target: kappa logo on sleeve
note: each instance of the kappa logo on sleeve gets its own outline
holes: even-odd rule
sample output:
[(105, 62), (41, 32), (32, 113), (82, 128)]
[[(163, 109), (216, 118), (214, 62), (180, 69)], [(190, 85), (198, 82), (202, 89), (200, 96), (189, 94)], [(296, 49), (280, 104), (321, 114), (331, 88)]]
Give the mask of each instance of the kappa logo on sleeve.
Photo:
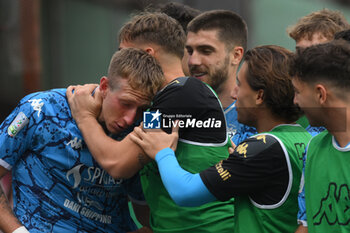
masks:
[(8, 128), (8, 135), (12, 137), (15, 137), (19, 131), (23, 129), (29, 122), (29, 120), (26, 115), (22, 112), (20, 112), (16, 117), (13, 122), (12, 122)]
[(38, 112), (37, 116), (39, 117), (42, 110), (43, 105), (44, 107), (44, 102), (42, 102), (42, 99), (31, 99), (33, 100), (28, 100), (29, 103), (30, 101), (32, 108), (33, 106), (33, 110)]

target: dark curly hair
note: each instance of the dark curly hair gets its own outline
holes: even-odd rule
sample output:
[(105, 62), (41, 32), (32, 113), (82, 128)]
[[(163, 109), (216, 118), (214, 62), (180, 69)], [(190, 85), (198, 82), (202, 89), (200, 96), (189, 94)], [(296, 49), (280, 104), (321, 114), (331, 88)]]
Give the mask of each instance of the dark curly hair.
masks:
[(317, 82), (327, 82), (339, 89), (344, 90), (344, 93), (350, 91), (350, 45), (348, 41), (342, 40), (335, 40), (328, 43), (315, 45), (301, 50), (296, 54), (290, 69), (291, 75), (296, 77), (301, 81), (311, 84)]
[(263, 100), (266, 105), (272, 112), (276, 116), (286, 120), (289, 122), (294, 122), (302, 115), (301, 110), (293, 103), (294, 95), (294, 90), (289, 72), (290, 66), (293, 56), (292, 52), (282, 47), (271, 45), (267, 45), (265, 46), (260, 46), (247, 51), (245, 58), (245, 62), (248, 67), (247, 81), (251, 88), (256, 91), (260, 90), (264, 90)]

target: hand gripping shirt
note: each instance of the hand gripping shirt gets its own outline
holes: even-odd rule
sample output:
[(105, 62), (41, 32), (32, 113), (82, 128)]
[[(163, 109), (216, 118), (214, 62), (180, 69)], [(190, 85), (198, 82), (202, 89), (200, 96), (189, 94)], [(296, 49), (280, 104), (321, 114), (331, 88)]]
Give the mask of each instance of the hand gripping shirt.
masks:
[(14, 209), (15, 214), (22, 224), (31, 232), (125, 232), (134, 230), (135, 226), (129, 214), (127, 199), (128, 193), (133, 199), (142, 200), (143, 196), (138, 177), (127, 180), (117, 180), (108, 175), (97, 163), (92, 157), (75, 122), (72, 118), (65, 94), (66, 89), (55, 89), (50, 91), (34, 93), (23, 98), (15, 109), (0, 126), (0, 165), (12, 171), (13, 183)]
[(306, 210), (308, 229), (309, 233), (325, 233), (334, 232), (341, 233), (350, 232), (350, 173), (349, 169), (350, 159), (350, 146), (340, 147), (333, 136), (326, 130), (313, 138), (308, 145), (305, 172), (305, 192)]
[[(153, 101), (152, 111), (159, 110), (163, 130), (169, 131), (171, 122), (177, 119), (185, 126), (179, 129), (179, 142), (175, 153), (180, 165), (186, 170), (192, 173), (197, 173), (215, 164), (228, 156), (228, 140), (226, 132), (226, 127), (224, 115), (221, 105), (217, 97), (208, 85), (194, 78), (183, 77), (176, 79), (165, 87), (161, 92), (156, 95)], [(151, 212), (150, 224), (155, 233), (211, 233), (215, 232), (222, 233), (231, 232), (234, 227), (234, 208), (232, 199), (225, 202), (216, 201), (197, 207), (180, 207), (172, 200), (162, 182), (156, 162), (152, 162), (144, 167), (140, 174), (145, 197)]]

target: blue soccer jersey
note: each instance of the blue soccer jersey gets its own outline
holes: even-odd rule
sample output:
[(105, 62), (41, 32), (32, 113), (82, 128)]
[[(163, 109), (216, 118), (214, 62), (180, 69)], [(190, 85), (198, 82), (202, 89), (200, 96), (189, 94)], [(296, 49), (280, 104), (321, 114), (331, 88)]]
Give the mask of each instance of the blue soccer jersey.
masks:
[(125, 232), (135, 230), (136, 227), (129, 214), (127, 199), (128, 195), (136, 200), (144, 200), (138, 177), (127, 180), (115, 180), (103, 170), (92, 157), (75, 122), (72, 118), (65, 94), (66, 89), (57, 89), (49, 91), (31, 94), (22, 99), (17, 107), (0, 126), (0, 165), (12, 171), (13, 181), (14, 209), (15, 215), (30, 232)]
[(230, 106), (226, 108), (224, 112), (227, 124), (227, 131), (229, 135), (229, 137), (233, 142), (236, 145), (253, 135), (257, 134), (256, 128), (245, 125), (244, 125), (238, 122), (237, 117), (237, 111), (235, 105), (235, 100)]
[[(304, 179), (305, 171), (306, 153), (306, 149), (303, 156), (303, 165), (302, 176), (300, 184), (298, 199), (299, 210), (298, 213), (297, 218), (298, 224), (300, 224), (306, 227), (307, 227), (306, 211), (305, 198), (305, 194), (304, 183), (305, 185)], [(309, 130), (308, 132), (310, 133)]]

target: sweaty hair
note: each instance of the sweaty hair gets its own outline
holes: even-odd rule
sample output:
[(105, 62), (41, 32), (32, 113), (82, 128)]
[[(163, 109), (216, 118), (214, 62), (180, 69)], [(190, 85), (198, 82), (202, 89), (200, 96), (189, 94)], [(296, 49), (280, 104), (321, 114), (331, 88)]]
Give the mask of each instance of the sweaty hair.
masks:
[(265, 104), (271, 111), (274, 115), (290, 122), (296, 121), (301, 115), (300, 109), (293, 103), (294, 95), (294, 90), (289, 72), (290, 64), (293, 58), (293, 53), (290, 51), (282, 47), (271, 45), (267, 45), (254, 48), (246, 52), (244, 61), (247, 65), (248, 69), (247, 81), (249, 85), (253, 90), (257, 91), (262, 89), (264, 91), (263, 96), (263, 100)]
[(180, 24), (174, 19), (170, 17), (163, 13), (157, 12), (143, 12), (135, 16), (122, 27), (119, 33), (119, 43), (123, 42), (150, 43), (160, 46), (164, 51), (168, 53), (173, 54), (182, 59), (184, 53), (184, 49), (186, 37), (185, 33)]
[(197, 9), (191, 8), (190, 6), (182, 4), (183, 3), (174, 2), (170, 2), (165, 4), (160, 5), (160, 12), (164, 13), (178, 21), (181, 25), (184, 31), (186, 32), (188, 23), (194, 18), (201, 13), (201, 11)]
[(312, 40), (313, 35), (317, 33), (329, 40), (332, 40), (335, 34), (340, 31), (350, 28), (349, 24), (342, 13), (338, 11), (333, 11), (328, 9), (324, 9), (319, 11), (313, 12), (299, 19), (295, 25), (288, 27), (287, 32), (291, 38), (293, 38), (296, 42), (306, 37), (308, 40)]
[(119, 89), (118, 80), (122, 78), (128, 80), (128, 83), (132, 89), (142, 92), (147, 98), (151, 100), (158, 91), (164, 86), (165, 80), (162, 70), (155, 58), (150, 55), (146, 52), (142, 50), (134, 48), (126, 48), (116, 52), (112, 57), (108, 70), (108, 77), (111, 90)]
[(246, 51), (247, 43), (247, 26), (244, 20), (240, 16), (235, 13), (231, 11), (225, 10), (213, 10), (211, 11), (207, 11), (201, 14), (196, 17), (188, 24), (187, 31), (190, 32), (196, 33), (201, 30), (218, 30), (218, 36), (221, 41), (225, 43), (227, 49), (230, 50), (236, 46), (242, 46)]
[(311, 46), (300, 51), (296, 54), (291, 67), (291, 74), (300, 80), (307, 83), (312, 84), (316, 82), (327, 82), (336, 87), (347, 92), (350, 90), (350, 47), (349, 42), (342, 40), (333, 40), (335, 41), (323, 44)]

